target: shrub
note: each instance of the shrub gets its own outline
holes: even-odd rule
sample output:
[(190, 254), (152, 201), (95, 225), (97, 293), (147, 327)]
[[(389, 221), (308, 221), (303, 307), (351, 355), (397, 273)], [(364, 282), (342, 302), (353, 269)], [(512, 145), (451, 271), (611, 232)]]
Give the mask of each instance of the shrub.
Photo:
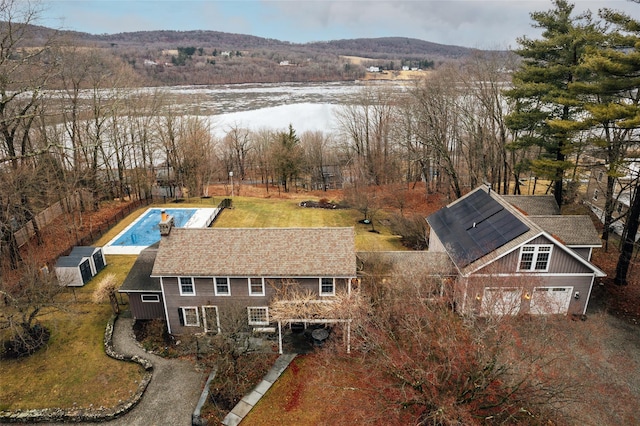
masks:
[(390, 228), (393, 233), (401, 236), (403, 245), (414, 250), (423, 250), (427, 248), (426, 226), (426, 222), (423, 217), (419, 215), (415, 215), (411, 217), (405, 217), (399, 214), (395, 214), (390, 217)]
[(1, 357), (7, 359), (19, 358), (33, 354), (39, 349), (48, 343), (50, 336), (49, 330), (38, 323), (31, 328), (21, 333), (13, 335), (12, 337), (4, 342), (2, 350)]

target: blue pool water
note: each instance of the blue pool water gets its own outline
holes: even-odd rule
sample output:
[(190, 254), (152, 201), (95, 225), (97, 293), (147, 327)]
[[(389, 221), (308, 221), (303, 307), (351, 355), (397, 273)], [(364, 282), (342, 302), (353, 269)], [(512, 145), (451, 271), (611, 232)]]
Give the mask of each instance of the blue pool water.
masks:
[[(154, 244), (160, 240), (159, 224), (161, 217), (161, 209), (157, 208), (150, 209), (135, 222), (113, 242), (110, 244), (113, 246), (149, 246)], [(174, 225), (177, 227), (183, 227), (195, 213), (197, 209), (178, 209), (166, 208), (166, 213), (174, 217)]]

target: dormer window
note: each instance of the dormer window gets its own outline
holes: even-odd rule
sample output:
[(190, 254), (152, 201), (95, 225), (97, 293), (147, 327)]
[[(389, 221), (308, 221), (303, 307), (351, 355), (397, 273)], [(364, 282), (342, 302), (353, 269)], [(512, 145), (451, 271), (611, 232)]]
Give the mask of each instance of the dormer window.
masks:
[(551, 245), (526, 245), (521, 248), (519, 262), (519, 271), (542, 272), (548, 271), (550, 258), (552, 247)]

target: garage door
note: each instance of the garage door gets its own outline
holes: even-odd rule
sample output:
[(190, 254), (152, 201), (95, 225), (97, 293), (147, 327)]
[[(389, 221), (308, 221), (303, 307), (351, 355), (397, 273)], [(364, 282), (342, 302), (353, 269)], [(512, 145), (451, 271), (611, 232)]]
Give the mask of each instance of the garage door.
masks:
[(538, 287), (534, 289), (531, 299), (530, 312), (533, 314), (566, 314), (572, 297), (573, 287)]
[(522, 288), (485, 288), (482, 300), (482, 315), (514, 315), (519, 312), (522, 299)]

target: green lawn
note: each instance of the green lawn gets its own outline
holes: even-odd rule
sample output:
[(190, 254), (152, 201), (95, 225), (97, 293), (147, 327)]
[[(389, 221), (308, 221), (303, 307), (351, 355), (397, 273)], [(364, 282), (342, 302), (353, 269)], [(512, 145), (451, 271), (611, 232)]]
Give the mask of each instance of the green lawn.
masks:
[(136, 364), (114, 360), (105, 354), (103, 343), (105, 326), (112, 313), (109, 303), (96, 304), (91, 301), (91, 296), (102, 276), (109, 273), (115, 274), (122, 281), (135, 261), (135, 256), (108, 256), (106, 268), (83, 287), (69, 290), (60, 299), (72, 302), (64, 311), (49, 312), (40, 319), (51, 332), (51, 338), (48, 346), (27, 358), (0, 362), (0, 410), (88, 407), (89, 405), (110, 407), (117, 405), (119, 400), (126, 401), (136, 389), (143, 374), (142, 368)]

